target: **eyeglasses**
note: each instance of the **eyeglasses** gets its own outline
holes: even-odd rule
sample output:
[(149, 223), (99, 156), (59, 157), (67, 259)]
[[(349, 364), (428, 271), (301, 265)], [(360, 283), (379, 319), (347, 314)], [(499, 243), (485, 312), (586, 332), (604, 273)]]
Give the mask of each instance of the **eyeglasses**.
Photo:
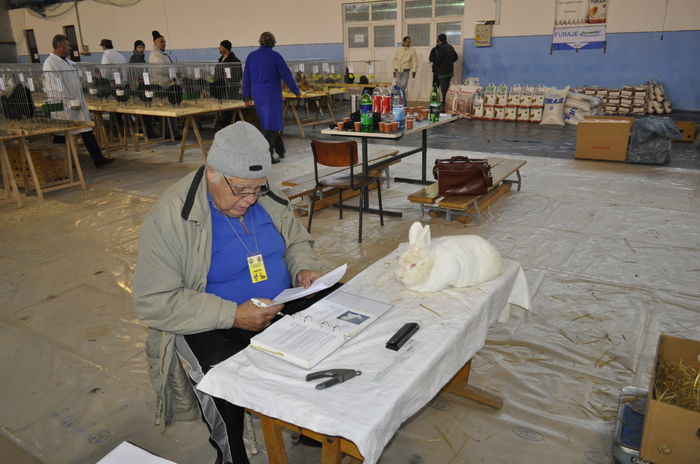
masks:
[(265, 184), (258, 185), (249, 190), (249, 187), (234, 186), (223, 176), (224, 179), (231, 191), (234, 196), (241, 197), (251, 195), (258, 197), (265, 196), (270, 192), (269, 185), (266, 181)]

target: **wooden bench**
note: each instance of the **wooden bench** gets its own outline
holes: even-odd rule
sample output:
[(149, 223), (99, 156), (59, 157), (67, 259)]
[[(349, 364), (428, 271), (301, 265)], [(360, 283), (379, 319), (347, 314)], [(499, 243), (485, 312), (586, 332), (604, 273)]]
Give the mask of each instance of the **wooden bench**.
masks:
[[(481, 212), (486, 209), (498, 199), (510, 190), (512, 184), (517, 184), (517, 190), (521, 190), (522, 179), (519, 170), (527, 162), (523, 160), (516, 160), (493, 157), (488, 157), (493, 179), (493, 186), (486, 195), (439, 196), (438, 191), (438, 186), (436, 182), (408, 196), (409, 201), (420, 204), (421, 217), (428, 211), (436, 215), (444, 213), (447, 219), (451, 221), (455, 217), (458, 221), (466, 223), (474, 219), (477, 225), (480, 224)], [(513, 174), (517, 174), (517, 180), (506, 179)]]
[[(311, 196), (314, 192), (316, 186), (314, 173), (310, 172), (282, 182), (282, 185), (289, 187), (281, 191), (291, 200), (301, 198), (304, 203), (295, 205), (295, 209), (307, 215), (311, 204)], [(399, 163), (400, 159), (388, 161), (390, 158), (398, 154), (398, 151), (392, 151), (377, 154), (369, 159), (370, 171), (370, 175), (376, 175), (383, 170), (386, 177), (386, 183), (388, 189), (390, 186), (390, 178), (389, 167), (394, 164)], [(338, 201), (337, 200), (337, 189), (327, 188), (322, 190), (315, 203), (314, 212)], [(341, 172), (350, 170), (348, 168), (323, 167), (318, 169), (319, 178), (321, 178)], [(359, 195), (359, 191), (347, 190), (343, 192), (343, 200)], [(354, 167), (357, 172), (362, 171), (361, 163)], [(372, 165), (381, 164), (378, 168), (372, 169)]]

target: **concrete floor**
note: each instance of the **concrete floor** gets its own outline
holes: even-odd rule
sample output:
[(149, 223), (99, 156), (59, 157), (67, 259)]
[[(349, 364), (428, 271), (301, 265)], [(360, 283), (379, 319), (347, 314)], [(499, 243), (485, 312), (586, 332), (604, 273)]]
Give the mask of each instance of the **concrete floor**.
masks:
[[(524, 264), (535, 307), (532, 315), (493, 327), (473, 370), (473, 383), (504, 395), (507, 408), (499, 414), (450, 395), (441, 395), (403, 426), (385, 450), (381, 463), (510, 462), (610, 462), (611, 412), (621, 385), (646, 386), (659, 332), (697, 338), (700, 302), (697, 282), (700, 254), (697, 232), (700, 226), (700, 154), (696, 144), (674, 142), (670, 166), (656, 167), (573, 160), (576, 128), (542, 127), (528, 124), (463, 120), (440, 127), (430, 137), (430, 159), (465, 153), (496, 153), (526, 159), (523, 192), (511, 192), (488, 210), (480, 227), (424, 218), (436, 235), (475, 233), (490, 239), (506, 257)], [(137, 152), (116, 153), (116, 163), (97, 171), (82, 157), (89, 188), (51, 192), (42, 203), (30, 196), (21, 210), (11, 206), (0, 207), (0, 302), (0, 368), (5, 373), (0, 391), (0, 457), (11, 463), (93, 463), (126, 439), (180, 464), (215, 462), (204, 425), (198, 421), (177, 424), (164, 432), (152, 425), (154, 398), (145, 369), (143, 341), (146, 331), (131, 310), (131, 291), (139, 228), (147, 211), (163, 190), (202, 162), (201, 153), (189, 149), (184, 163), (177, 163), (177, 146), (163, 143)], [(409, 225), (420, 217), (416, 208), (404, 199), (417, 187), (394, 183), (384, 194), (385, 206), (404, 212), (403, 219), (388, 218), (383, 229), (371, 215), (365, 221), (365, 242), (356, 243), (356, 216), (348, 212), (341, 222), (332, 208), (315, 214), (313, 231), (320, 253), (329, 266), (349, 262), (349, 278), (405, 241)], [(309, 144), (290, 127), (285, 135), (289, 156), (273, 168), (272, 183), (310, 171)], [(600, 342), (569, 345), (560, 330), (583, 337), (608, 335), (616, 343), (609, 349)], [(313, 462), (319, 451), (289, 444), (291, 463)], [(418, 159), (410, 156), (394, 168), (392, 175), (416, 175)], [(587, 397), (594, 408), (573, 409), (576, 393)], [(418, 142), (414, 135), (389, 145), (407, 146)], [(591, 316), (591, 325), (577, 326), (580, 314)], [(266, 462), (263, 442), (253, 463)], [(598, 362), (614, 348), (615, 362)], [(696, 119), (692, 113), (678, 119)]]

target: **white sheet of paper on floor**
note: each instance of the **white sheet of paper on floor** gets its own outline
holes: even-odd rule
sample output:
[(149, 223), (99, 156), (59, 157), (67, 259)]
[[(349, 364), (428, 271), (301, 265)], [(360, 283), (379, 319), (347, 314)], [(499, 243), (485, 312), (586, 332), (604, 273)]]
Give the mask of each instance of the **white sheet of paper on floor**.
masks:
[(175, 462), (154, 455), (128, 442), (123, 442), (104, 457), (97, 462), (98, 464), (176, 464)]

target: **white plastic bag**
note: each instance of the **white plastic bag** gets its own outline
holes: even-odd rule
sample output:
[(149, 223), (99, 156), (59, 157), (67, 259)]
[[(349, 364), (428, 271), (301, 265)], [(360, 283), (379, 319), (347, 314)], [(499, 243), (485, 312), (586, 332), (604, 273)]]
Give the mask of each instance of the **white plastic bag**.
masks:
[(550, 87), (545, 90), (544, 108), (540, 124), (545, 125), (556, 125), (565, 126), (563, 111), (567, 95), (571, 86), (566, 86), (565, 88), (560, 90), (553, 87)]

